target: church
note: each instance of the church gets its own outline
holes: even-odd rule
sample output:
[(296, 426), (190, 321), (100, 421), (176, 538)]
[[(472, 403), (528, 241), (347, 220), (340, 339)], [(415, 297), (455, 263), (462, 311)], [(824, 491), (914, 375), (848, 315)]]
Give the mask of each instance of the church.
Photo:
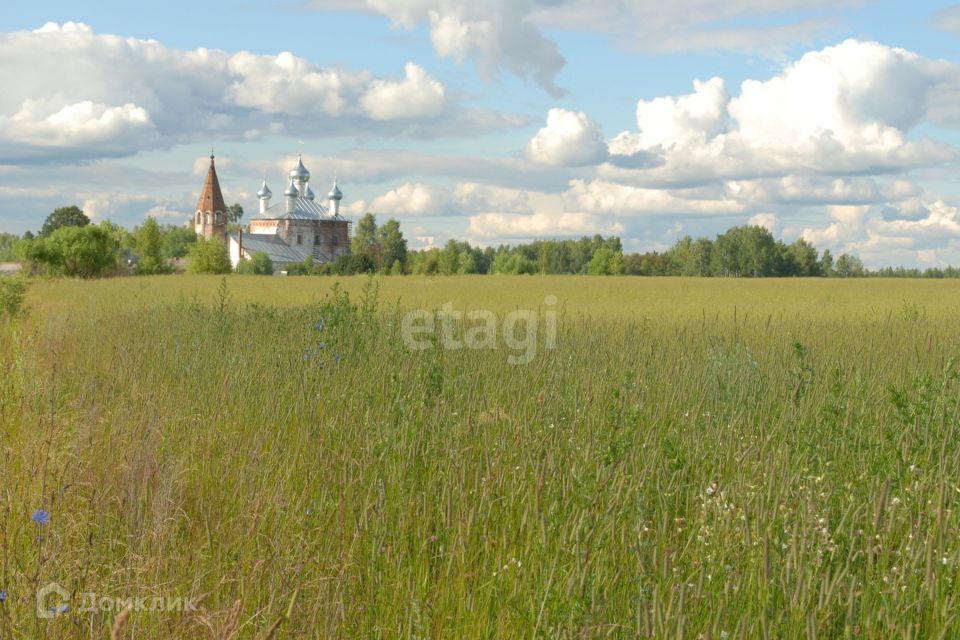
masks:
[(336, 182), (327, 197), (327, 207), (318, 202), (309, 185), (310, 174), (303, 164), (302, 153), (296, 166), (289, 174), (289, 184), (283, 193), (283, 197), (272, 204), (273, 194), (265, 179), (257, 194), (259, 205), (258, 214), (249, 220), (249, 232), (228, 233), (226, 205), (221, 190), (216, 170), (214, 156), (210, 155), (210, 165), (205, 183), (198, 203), (194, 221), (196, 233), (208, 239), (222, 238), (228, 245), (231, 263), (234, 269), (242, 261), (262, 252), (270, 258), (276, 274), (283, 271), (290, 265), (304, 262), (309, 258), (320, 264), (334, 261), (350, 252), (350, 222), (340, 215), (340, 206), (343, 196)]

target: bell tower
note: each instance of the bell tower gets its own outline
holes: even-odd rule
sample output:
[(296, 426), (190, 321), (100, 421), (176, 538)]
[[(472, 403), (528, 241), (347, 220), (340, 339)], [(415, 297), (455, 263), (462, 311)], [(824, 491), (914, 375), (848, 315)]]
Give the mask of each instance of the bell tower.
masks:
[(210, 165), (206, 180), (198, 202), (194, 220), (196, 233), (207, 239), (216, 238), (224, 240), (226, 236), (227, 224), (227, 217), (226, 208), (215, 168), (214, 155), (210, 155)]

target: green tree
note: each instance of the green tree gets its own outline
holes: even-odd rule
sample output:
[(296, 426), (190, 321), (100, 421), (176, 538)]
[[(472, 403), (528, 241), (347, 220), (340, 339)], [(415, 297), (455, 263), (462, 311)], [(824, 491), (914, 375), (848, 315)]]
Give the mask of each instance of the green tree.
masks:
[(20, 239), (15, 235), (7, 233), (0, 233), (0, 262), (7, 261), (12, 261), (16, 259), (16, 247)]
[(83, 227), (90, 224), (90, 218), (86, 216), (79, 207), (72, 205), (55, 209), (46, 219), (40, 231), (40, 236), (45, 237), (49, 236), (58, 229), (64, 227)]
[(39, 238), (28, 243), (25, 251), (27, 260), (43, 267), (51, 274), (87, 278), (102, 275), (108, 270), (117, 267), (119, 244), (110, 232), (94, 225), (87, 226), (66, 226), (58, 228), (47, 237)]
[(467, 275), (477, 273), (476, 261), (472, 252), (467, 250), (459, 252), (458, 259), (457, 273), (461, 275)]
[(414, 252), (407, 258), (410, 262), (410, 272), (416, 275), (434, 275), (438, 272), (440, 251), (439, 249), (434, 247), (420, 251)]
[(451, 239), (440, 252), (437, 268), (440, 275), (453, 275), (458, 273), (460, 262), (460, 246), (455, 240)]
[(801, 238), (784, 248), (782, 275), (789, 275), (801, 277), (810, 277), (820, 275), (820, 259), (817, 250), (812, 244)]
[(829, 276), (834, 275), (834, 262), (832, 254), (827, 248), (823, 253), (820, 262), (820, 270), (824, 276)]
[(109, 220), (105, 220), (96, 225), (111, 235), (116, 241), (121, 251), (133, 251), (136, 247), (135, 237), (125, 228)]
[(366, 255), (374, 259), (375, 249), (377, 242), (377, 228), (376, 219), (373, 214), (368, 212), (357, 223), (354, 228), (354, 235), (351, 241), (351, 252), (356, 255)]
[(189, 269), (190, 273), (203, 274), (226, 274), (232, 271), (228, 250), (226, 244), (218, 238), (207, 239), (200, 237), (193, 245), (188, 254), (190, 261)]
[(191, 246), (196, 242), (197, 236), (191, 222), (186, 226), (169, 225), (162, 228), (162, 254), (165, 259), (183, 258), (187, 255)]
[(618, 275), (624, 272), (623, 254), (609, 247), (604, 246), (596, 250), (588, 265), (588, 270), (591, 275)]
[(837, 260), (834, 269), (834, 273), (840, 277), (864, 277), (866, 274), (862, 261), (857, 257), (846, 254), (842, 254)]
[(692, 269), (690, 275), (702, 277), (710, 276), (710, 270), (713, 242), (706, 238), (698, 238), (695, 242), (691, 250)]
[(227, 207), (226, 214), (228, 223), (235, 224), (239, 224), (244, 214), (244, 208), (239, 204), (235, 203)]
[(146, 275), (162, 273), (167, 273), (171, 271), (164, 261), (162, 255), (162, 235), (160, 227), (155, 218), (149, 216), (144, 223), (137, 230), (135, 234), (135, 247), (139, 258), (135, 272), (140, 275)]
[(241, 274), (250, 275), (273, 275), (274, 271), (273, 265), (271, 260), (267, 254), (263, 252), (258, 252), (253, 254), (249, 260), (242, 260), (237, 267), (237, 272)]
[(391, 218), (376, 230), (376, 240), (379, 247), (379, 255), (382, 268), (391, 268), (394, 263), (399, 261), (401, 268), (405, 267), (408, 253), (407, 242), (401, 231), (399, 222)]
[(763, 277), (777, 275), (779, 270), (780, 254), (776, 241), (768, 229), (758, 226), (733, 227), (717, 238), (713, 245), (711, 260), (711, 271), (714, 275), (730, 277)]

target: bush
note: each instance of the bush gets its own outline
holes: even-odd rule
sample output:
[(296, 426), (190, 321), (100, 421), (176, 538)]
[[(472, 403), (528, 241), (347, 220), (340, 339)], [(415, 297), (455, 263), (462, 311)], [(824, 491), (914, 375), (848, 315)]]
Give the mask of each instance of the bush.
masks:
[(196, 274), (229, 274), (232, 270), (231, 263), (226, 245), (223, 241), (216, 238), (206, 239), (199, 237), (188, 253), (190, 261), (189, 272)]
[(119, 245), (115, 238), (107, 231), (97, 226), (67, 226), (58, 228), (47, 237), (28, 241), (25, 248), (25, 258), (35, 266), (40, 265), (51, 275), (59, 275), (88, 278), (102, 275), (108, 270), (116, 267), (118, 259)]
[(374, 273), (376, 270), (376, 266), (372, 259), (366, 254), (353, 254), (342, 256), (329, 265), (329, 269), (332, 274), (339, 275), (349, 275)]
[(263, 252), (257, 252), (248, 260), (241, 261), (237, 268), (237, 273), (248, 275), (273, 275), (274, 271), (272, 262), (267, 254)]
[(12, 277), (0, 277), (0, 313), (11, 318), (17, 316), (24, 310), (23, 303), (28, 287), (27, 282), (23, 279)]

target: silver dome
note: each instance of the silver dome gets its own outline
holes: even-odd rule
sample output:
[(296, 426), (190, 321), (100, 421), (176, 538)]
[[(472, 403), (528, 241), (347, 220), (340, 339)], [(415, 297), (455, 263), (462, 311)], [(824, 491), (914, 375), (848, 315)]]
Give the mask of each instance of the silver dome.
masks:
[(258, 199), (268, 199), (272, 197), (272, 192), (268, 186), (266, 180), (264, 180), (261, 188), (257, 193)]
[(315, 195), (311, 188), (307, 185), (305, 194), (305, 198), (312, 201), (315, 199)]
[(299, 180), (308, 181), (310, 178), (310, 173), (303, 164), (302, 159), (302, 153), (298, 160), (298, 164), (296, 168), (290, 171), (289, 176), (292, 180)]
[(295, 197), (299, 196), (299, 192), (294, 183), (294, 180), (291, 179), (289, 186), (284, 192), (284, 195), (288, 197)]
[(338, 187), (337, 183), (335, 182), (332, 189), (328, 195), (328, 199), (333, 200), (343, 200), (343, 194)]

